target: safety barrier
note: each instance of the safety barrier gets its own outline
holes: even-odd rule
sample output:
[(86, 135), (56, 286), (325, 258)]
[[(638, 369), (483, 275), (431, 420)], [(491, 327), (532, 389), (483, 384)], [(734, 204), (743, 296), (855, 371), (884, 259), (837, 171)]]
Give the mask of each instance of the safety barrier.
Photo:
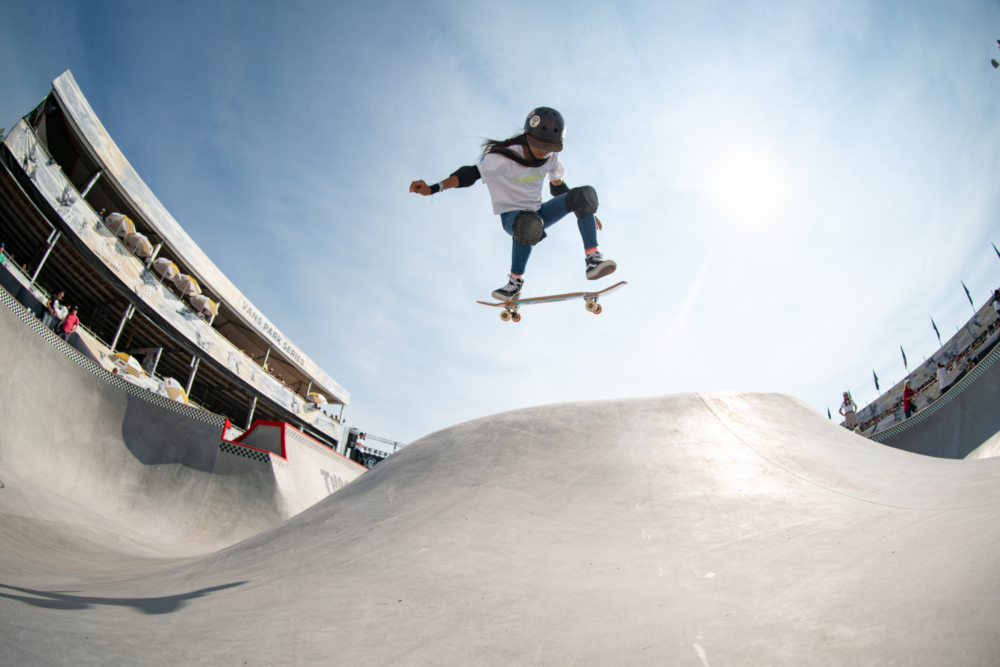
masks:
[(1000, 344), (991, 351), (989, 355), (978, 364), (944, 394), (928, 406), (920, 410), (909, 418), (881, 432), (872, 433), (868, 438), (877, 442), (882, 442), (920, 423), (941, 409), (984, 374), (1000, 357)]
[(30, 329), (70, 359), (100, 378), (132, 396), (191, 418), (223, 428), (226, 417), (174, 401), (137, 386), (111, 373), (73, 348), (46, 327), (29, 311), (12, 297), (6, 289), (0, 288), (0, 301)]

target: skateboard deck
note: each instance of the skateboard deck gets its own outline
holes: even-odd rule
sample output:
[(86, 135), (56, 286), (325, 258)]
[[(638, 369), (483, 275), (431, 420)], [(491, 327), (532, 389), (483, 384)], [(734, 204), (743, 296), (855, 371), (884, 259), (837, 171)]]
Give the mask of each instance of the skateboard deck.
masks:
[(476, 301), (480, 304), (504, 309), (500, 314), (502, 321), (509, 321), (520, 322), (521, 316), (518, 311), (521, 306), (555, 302), (576, 299), (584, 299), (586, 311), (596, 314), (600, 314), (604, 308), (598, 303), (598, 299), (626, 285), (627, 281), (623, 281), (599, 291), (585, 292), (578, 292), (556, 295), (517, 299), (504, 302), (490, 302)]

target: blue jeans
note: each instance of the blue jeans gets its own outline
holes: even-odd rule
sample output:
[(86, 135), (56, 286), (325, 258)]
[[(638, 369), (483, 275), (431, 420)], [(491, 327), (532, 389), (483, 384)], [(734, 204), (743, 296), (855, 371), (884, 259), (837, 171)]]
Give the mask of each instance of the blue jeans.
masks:
[[(566, 195), (562, 194), (543, 203), (538, 213), (543, 220), (546, 230), (568, 214), (565, 204)], [(595, 215), (592, 214), (578, 219), (578, 226), (585, 249), (598, 247)], [(515, 275), (523, 275), (532, 250), (530, 246), (513, 241), (511, 273)], [(517, 216), (521, 211), (515, 210), (501, 214), (501, 222), (504, 229), (509, 235), (513, 236), (513, 225)]]

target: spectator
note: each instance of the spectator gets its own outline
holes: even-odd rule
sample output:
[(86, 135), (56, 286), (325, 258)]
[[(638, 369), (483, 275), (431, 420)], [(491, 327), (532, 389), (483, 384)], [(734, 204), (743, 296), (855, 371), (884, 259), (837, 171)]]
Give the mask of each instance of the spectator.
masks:
[(7, 261), (7, 256), (5, 250), (5, 246), (4, 242), (0, 242), (0, 266), (5, 266)]
[[(1000, 317), (1000, 289), (996, 289), (993, 294), (993, 305), (999, 319)], [(0, 244), (0, 249), (2, 249), (2, 244)]]
[(904, 419), (908, 419), (911, 415), (917, 411), (914, 401), (915, 392), (912, 389), (910, 380), (906, 380), (904, 386), (903, 395)]
[(62, 308), (60, 301), (64, 296), (64, 292), (59, 291), (56, 295), (50, 298), (46, 305), (46, 310), (43, 314), (42, 324), (51, 330), (56, 331), (56, 325), (63, 319)]
[(858, 425), (856, 415), (857, 405), (855, 404), (850, 396), (849, 392), (845, 391), (843, 394), (843, 402), (839, 410), (839, 414), (845, 417), (845, 427), (854, 432)]
[(937, 378), (942, 396), (950, 388), (949, 386), (947, 374), (947, 368), (941, 362), (937, 362)]
[(77, 307), (73, 306), (63, 322), (60, 324), (58, 333), (59, 337), (68, 342), (69, 341), (69, 337), (77, 328), (79, 324), (79, 320), (77, 314)]

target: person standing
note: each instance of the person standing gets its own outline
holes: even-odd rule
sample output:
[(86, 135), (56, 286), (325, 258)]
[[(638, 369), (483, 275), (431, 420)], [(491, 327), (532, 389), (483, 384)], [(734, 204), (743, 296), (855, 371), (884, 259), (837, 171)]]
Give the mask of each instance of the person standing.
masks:
[(73, 306), (63, 322), (58, 326), (58, 334), (64, 341), (69, 342), (69, 337), (77, 328), (79, 324), (79, 319), (77, 315), (77, 307)]
[(949, 388), (948, 375), (948, 371), (944, 364), (938, 362), (936, 372), (941, 395), (945, 394)]
[(913, 414), (917, 411), (917, 409), (914, 401), (915, 393), (911, 386), (911, 381), (907, 380), (904, 385), (903, 395), (904, 419), (908, 419)]
[(50, 298), (46, 305), (46, 310), (43, 314), (42, 323), (51, 330), (57, 331), (57, 326), (62, 319), (60, 312), (62, 307), (60, 301), (64, 296), (64, 292), (59, 291), (56, 295)]
[(849, 392), (845, 391), (843, 394), (843, 401), (838, 413), (845, 417), (845, 427), (854, 432), (858, 425), (856, 414), (857, 407), (850, 396)]

